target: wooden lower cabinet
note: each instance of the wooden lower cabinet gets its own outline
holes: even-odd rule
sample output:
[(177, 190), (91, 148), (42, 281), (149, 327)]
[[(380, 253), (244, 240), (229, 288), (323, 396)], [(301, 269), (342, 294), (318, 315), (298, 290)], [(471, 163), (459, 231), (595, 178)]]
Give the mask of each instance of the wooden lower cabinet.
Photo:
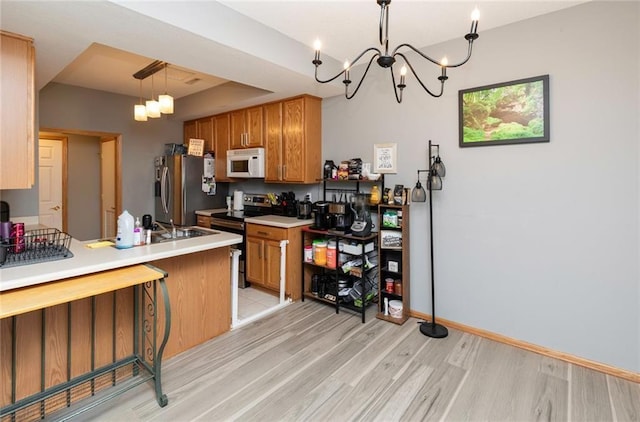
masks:
[(300, 246), (301, 238), (301, 227), (282, 228), (250, 223), (246, 225), (246, 249), (245, 276), (251, 283), (276, 292), (280, 292), (280, 241), (287, 240), (285, 262), (286, 277), (285, 282), (285, 296), (297, 301), (301, 296), (301, 271), (299, 263), (301, 258)]
[(202, 215), (196, 215), (197, 223), (196, 221), (197, 226), (199, 226), (205, 228), (210, 228), (211, 226), (211, 217)]
[[(207, 251), (183, 255), (152, 262), (151, 264), (169, 273), (167, 280), (172, 316), (170, 337), (164, 352), (164, 360), (178, 354), (230, 330), (231, 324), (231, 296), (229, 247), (224, 247)], [(159, 310), (160, 319), (158, 324), (161, 328), (164, 323), (164, 311), (160, 305)]]

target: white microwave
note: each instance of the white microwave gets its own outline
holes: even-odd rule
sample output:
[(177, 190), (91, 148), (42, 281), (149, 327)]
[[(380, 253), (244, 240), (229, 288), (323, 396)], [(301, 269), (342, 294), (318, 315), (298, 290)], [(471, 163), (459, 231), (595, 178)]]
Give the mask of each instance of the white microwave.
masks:
[(253, 148), (251, 149), (247, 149), (231, 150), (227, 151), (227, 177), (234, 178), (265, 178), (265, 152), (264, 148)]

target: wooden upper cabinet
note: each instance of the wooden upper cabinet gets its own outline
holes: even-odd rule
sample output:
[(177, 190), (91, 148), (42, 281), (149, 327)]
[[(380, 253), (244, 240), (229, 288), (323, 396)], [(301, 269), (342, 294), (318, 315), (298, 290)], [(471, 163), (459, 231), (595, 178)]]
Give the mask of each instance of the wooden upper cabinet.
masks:
[(196, 119), (191, 121), (185, 121), (183, 125), (184, 142), (183, 140), (184, 145), (188, 145), (189, 141), (189, 139), (198, 137), (197, 132), (197, 123)]
[(195, 138), (205, 140), (205, 144), (204, 146), (205, 152), (211, 151), (215, 151), (214, 134), (214, 125), (212, 117), (206, 117), (195, 120), (185, 121), (183, 126), (184, 142), (185, 146), (189, 144), (189, 139)]
[(256, 107), (230, 112), (230, 149), (237, 149), (261, 147), (264, 146), (263, 131), (263, 106)]
[(35, 161), (34, 133), (35, 129), (34, 110), (34, 66), (35, 50), (33, 44), (33, 39), (4, 31), (0, 31), (0, 101), (3, 105), (0, 109), (0, 189), (29, 189), (34, 185)]
[(196, 120), (198, 129), (197, 134), (197, 139), (205, 139), (205, 152), (211, 151), (215, 151), (214, 132), (214, 123), (212, 117), (208, 117)]
[(282, 102), (268, 104), (264, 106), (265, 134), (265, 181), (277, 182), (282, 180), (282, 115)]
[[(279, 136), (275, 135), (275, 130), (271, 131), (270, 121), (275, 128), (275, 118), (264, 117), (267, 121), (267, 153), (266, 172), (271, 177), (265, 177), (265, 181), (273, 181), (299, 183), (315, 183), (321, 178), (321, 99), (316, 97), (303, 96), (281, 102), (281, 131)], [(280, 144), (276, 143), (279, 138)]]
[(227, 151), (229, 150), (230, 128), (230, 114), (224, 114), (213, 117), (215, 152), (215, 175), (217, 181), (230, 181), (227, 177)]

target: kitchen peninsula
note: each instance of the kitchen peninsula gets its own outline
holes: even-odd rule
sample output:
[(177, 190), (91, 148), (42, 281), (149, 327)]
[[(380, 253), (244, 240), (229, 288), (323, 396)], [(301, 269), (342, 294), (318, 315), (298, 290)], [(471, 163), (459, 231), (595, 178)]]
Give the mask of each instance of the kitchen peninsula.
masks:
[[(96, 394), (107, 387), (126, 381), (141, 370), (134, 365), (108, 370), (115, 362), (135, 353), (138, 342), (143, 345), (142, 358), (155, 357), (156, 344), (164, 343), (165, 327), (171, 326), (164, 353), (165, 358), (178, 354), (229, 330), (231, 317), (230, 246), (241, 242), (241, 236), (223, 232), (210, 235), (170, 241), (127, 249), (117, 249), (111, 246), (90, 249), (91, 242), (71, 241), (72, 258), (0, 270), (0, 308), (4, 317), (11, 295), (37, 288), (59, 285), (77, 290), (84, 286), (68, 284), (84, 280), (95, 284), (94, 294), (77, 296), (77, 300), (59, 301), (53, 306), (31, 311), (26, 306), (24, 312), (9, 313), (0, 322), (2, 341), (0, 352), (1, 391), (0, 408), (4, 409), (19, 401), (68, 382), (86, 377), (88, 381), (82, 386), (62, 390), (55, 396), (40, 400), (27, 409), (45, 415), (73, 404), (80, 399)], [(157, 289), (147, 280), (139, 291), (133, 282), (121, 289), (122, 281), (116, 273), (134, 274), (141, 264), (151, 264), (161, 276), (166, 273), (166, 289)], [(151, 313), (156, 322), (149, 325), (145, 319), (139, 334), (134, 334), (133, 322), (139, 320), (137, 300), (148, 295), (147, 303), (139, 309), (141, 313), (148, 312), (151, 304)], [(88, 378), (87, 374), (94, 374), (102, 368), (107, 368), (100, 377)], [(15, 416), (30, 418), (18, 411)], [(171, 313), (164, 313), (167, 305), (171, 307)], [(145, 347), (145, 340), (153, 346)]]

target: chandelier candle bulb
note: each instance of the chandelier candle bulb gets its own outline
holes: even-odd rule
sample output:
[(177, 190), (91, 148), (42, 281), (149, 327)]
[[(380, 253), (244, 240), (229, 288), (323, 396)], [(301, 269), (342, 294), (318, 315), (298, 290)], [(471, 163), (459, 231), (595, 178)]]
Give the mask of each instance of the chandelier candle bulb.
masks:
[(314, 43), (315, 56), (314, 60), (314, 64), (321, 64), (320, 57), (321, 41), (318, 39), (316, 39)]
[(472, 11), (471, 17), (472, 21), (470, 33), (472, 34), (476, 34), (478, 25), (479, 17), (480, 13), (478, 9), (476, 8)]

